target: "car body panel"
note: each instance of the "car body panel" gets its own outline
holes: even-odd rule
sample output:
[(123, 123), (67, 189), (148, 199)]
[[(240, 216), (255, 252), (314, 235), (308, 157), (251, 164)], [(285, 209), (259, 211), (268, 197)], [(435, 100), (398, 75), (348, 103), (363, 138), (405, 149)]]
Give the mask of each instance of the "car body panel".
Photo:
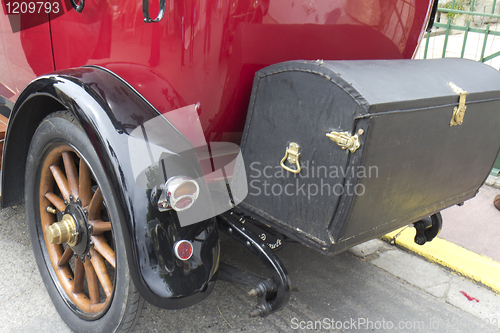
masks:
[[(56, 70), (92, 64), (110, 69), (134, 87), (158, 110), (163, 113), (188, 105), (200, 103), (200, 119), (207, 141), (227, 141), (239, 143), (245, 119), (254, 74), (257, 70), (274, 63), (295, 59), (326, 60), (411, 58), (425, 27), (430, 5), (428, 0), (408, 1), (334, 1), (318, 0), (301, 3), (293, 1), (273, 0), (241, 1), (230, 0), (216, 1), (209, 0), (167, 1), (165, 15), (159, 23), (144, 24), (141, 2), (121, 0), (110, 3), (103, 1), (87, 1), (82, 13), (72, 11), (51, 21), (55, 66)], [(152, 2), (149, 13), (155, 13), (157, 2)], [(157, 78), (154, 86), (151, 77)]]

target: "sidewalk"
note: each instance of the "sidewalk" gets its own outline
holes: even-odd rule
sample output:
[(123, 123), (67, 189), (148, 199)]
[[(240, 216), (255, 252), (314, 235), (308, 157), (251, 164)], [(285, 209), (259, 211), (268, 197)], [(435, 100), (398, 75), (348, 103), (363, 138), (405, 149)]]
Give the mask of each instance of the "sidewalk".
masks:
[(393, 241), (398, 246), (415, 253), (430, 261), (448, 268), (458, 274), (489, 287), (500, 294), (500, 212), (493, 205), (493, 198), (500, 193), (500, 188), (494, 187), (500, 185), (499, 177), (491, 177), (485, 182), (494, 186), (485, 185), (473, 199), (466, 201), (462, 207), (454, 206), (442, 211), (443, 223), (443, 229), (436, 239), (421, 246), (414, 243), (415, 229), (406, 227), (391, 233), (382, 238), (387, 241)]

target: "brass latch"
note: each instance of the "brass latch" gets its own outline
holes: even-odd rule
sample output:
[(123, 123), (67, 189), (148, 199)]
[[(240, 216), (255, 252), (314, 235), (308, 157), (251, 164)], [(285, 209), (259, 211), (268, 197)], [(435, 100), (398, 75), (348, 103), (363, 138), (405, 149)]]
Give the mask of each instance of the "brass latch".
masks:
[(331, 140), (335, 142), (343, 149), (349, 149), (351, 153), (353, 153), (360, 147), (359, 136), (363, 134), (365, 132), (361, 129), (359, 129), (358, 134), (354, 135), (352, 135), (348, 132), (342, 132), (330, 131), (332, 132), (326, 134), (326, 136), (330, 138)]
[(453, 89), (455, 93), (459, 94), (459, 106), (454, 108), (452, 117), (450, 123), (450, 127), (456, 125), (461, 125), (463, 122), (464, 117), (467, 106), (465, 105), (466, 101), (466, 99), (467, 91), (464, 91), (453, 83), (449, 81), (449, 86)]
[[(286, 150), (285, 155), (282, 159), (280, 163), (280, 166), (286, 170), (293, 173), (297, 174), (300, 172), (301, 168), (299, 161), (299, 157), (300, 155), (299, 151), (300, 147), (297, 143), (291, 142)], [(289, 163), (296, 165), (296, 169), (292, 169), (288, 167), (284, 164), (287, 159)]]

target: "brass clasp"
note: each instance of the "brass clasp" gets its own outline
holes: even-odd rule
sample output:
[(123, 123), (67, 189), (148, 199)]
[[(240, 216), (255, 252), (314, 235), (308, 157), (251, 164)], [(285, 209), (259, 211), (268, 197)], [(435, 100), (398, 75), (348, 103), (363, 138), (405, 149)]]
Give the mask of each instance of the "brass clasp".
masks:
[[(297, 143), (291, 142), (286, 150), (285, 155), (282, 159), (280, 163), (280, 166), (286, 170), (293, 173), (297, 174), (300, 172), (301, 168), (299, 161), (299, 157), (300, 155), (299, 151), (300, 147)], [(296, 165), (296, 169), (292, 169), (288, 167), (284, 164), (287, 159), (289, 163)]]
[(464, 117), (467, 106), (465, 105), (466, 101), (466, 99), (467, 91), (464, 91), (453, 83), (449, 81), (449, 85), (459, 96), (459, 106), (454, 108), (452, 117), (450, 121), (450, 127), (456, 125), (461, 125), (463, 122)]
[(343, 149), (349, 149), (350, 152), (353, 153), (360, 147), (359, 136), (363, 134), (365, 132), (361, 129), (359, 129), (358, 134), (354, 135), (352, 135), (348, 132), (342, 132), (330, 131), (332, 132), (326, 134), (326, 136), (330, 138), (331, 140), (335, 142)]

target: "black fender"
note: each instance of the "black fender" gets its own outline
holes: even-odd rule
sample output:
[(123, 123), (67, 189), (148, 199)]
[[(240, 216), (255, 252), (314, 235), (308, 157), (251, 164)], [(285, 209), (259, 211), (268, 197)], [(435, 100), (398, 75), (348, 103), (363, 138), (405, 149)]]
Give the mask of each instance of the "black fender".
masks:
[[(2, 183), (2, 208), (22, 203), (24, 196), (24, 173), (27, 154), (31, 138), (41, 120), (49, 113), (66, 109), (73, 113), (92, 142), (114, 191), (114, 198), (121, 215), (120, 222), (122, 226), (130, 272), (135, 285), (141, 294), (149, 303), (162, 308), (176, 309), (190, 306), (206, 298), (214, 286), (219, 261), (219, 246), (218, 231), (215, 219), (211, 218), (181, 227), (176, 211), (159, 212), (150, 198), (152, 190), (138, 185), (133, 173), (128, 145), (131, 130), (160, 115), (145, 99), (123, 80), (107, 70), (97, 67), (82, 67), (40, 77), (29, 84), (18, 98), (13, 108), (7, 130), (3, 158)], [(186, 152), (169, 159), (165, 169), (176, 168), (173, 164), (180, 163), (187, 174), (200, 175), (200, 169), (196, 162), (196, 156)], [(193, 242), (194, 253), (188, 261), (182, 262), (173, 255), (173, 244), (182, 238)], [(166, 135), (172, 142), (190, 143), (165, 118), (159, 117), (165, 121)]]

